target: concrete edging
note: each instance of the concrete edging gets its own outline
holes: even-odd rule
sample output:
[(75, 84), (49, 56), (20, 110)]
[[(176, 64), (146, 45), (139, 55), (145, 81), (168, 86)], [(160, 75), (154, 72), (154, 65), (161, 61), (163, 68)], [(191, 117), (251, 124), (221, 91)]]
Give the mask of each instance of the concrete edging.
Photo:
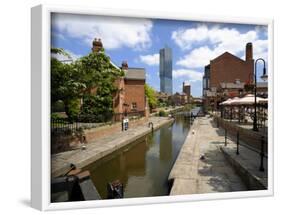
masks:
[(221, 146), (222, 147), (219, 147), (226, 159), (235, 170), (237, 173), (242, 179), (246, 185), (250, 190), (262, 190), (267, 189), (267, 188), (259, 178), (252, 174), (249, 170), (236, 160), (228, 153), (227, 153), (225, 149)]
[(190, 161), (187, 161), (182, 158), (186, 157), (182, 155), (188, 152), (192, 154), (191, 155), (194, 155), (194, 145), (189, 144), (191, 138), (193, 138), (192, 132), (197, 124), (198, 120), (196, 118), (189, 129), (188, 133), (184, 142), (177, 157), (173, 166), (169, 174), (168, 178), (168, 182), (170, 191), (170, 196), (172, 191), (175, 180), (180, 179), (181, 177), (179, 174), (178, 169), (181, 169), (181, 166), (187, 162), (192, 162), (192, 156), (191, 157), (187, 157), (191, 159)]
[[(98, 153), (92, 156), (90, 156), (87, 158), (86, 158), (79, 162), (73, 162), (78, 168), (82, 168), (103, 158), (109, 155), (115, 151), (120, 149), (143, 137), (151, 132), (151, 128), (147, 128), (146, 130), (141, 133), (134, 136), (130, 138), (120, 142), (111, 147), (109, 147)], [(67, 165), (61, 165), (61, 167), (51, 172), (51, 177), (57, 177), (66, 172), (69, 168), (69, 166)], [(173, 122), (175, 120), (173, 119), (166, 119), (154, 126), (154, 131), (165, 125)]]

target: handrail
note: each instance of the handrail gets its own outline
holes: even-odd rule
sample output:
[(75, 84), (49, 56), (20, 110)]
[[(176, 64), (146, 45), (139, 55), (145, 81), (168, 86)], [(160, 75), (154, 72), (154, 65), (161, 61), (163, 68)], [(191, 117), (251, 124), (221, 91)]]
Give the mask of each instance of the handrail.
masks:
[[(260, 165), (259, 169), (260, 171), (264, 171), (264, 158), (268, 158), (268, 155), (266, 153), (264, 148), (265, 144), (264, 136), (261, 137), (261, 145), (260, 150), (258, 150), (246, 144), (242, 143), (241, 143), (240, 139), (240, 135), (239, 131), (237, 131), (236, 138), (236, 154), (238, 155), (240, 154), (239, 147), (240, 145), (246, 148), (259, 154), (260, 156)], [(234, 142), (233, 138), (230, 134), (229, 136), (226, 127), (225, 129), (225, 147), (227, 147), (227, 139), (228, 139)]]

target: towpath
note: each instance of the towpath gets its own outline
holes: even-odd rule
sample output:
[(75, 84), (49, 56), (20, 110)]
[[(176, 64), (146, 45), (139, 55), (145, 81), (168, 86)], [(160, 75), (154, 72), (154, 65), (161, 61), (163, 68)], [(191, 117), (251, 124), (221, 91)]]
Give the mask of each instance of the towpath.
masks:
[(133, 128), (129, 128), (127, 131), (123, 131), (113, 133), (105, 137), (96, 139), (92, 142), (86, 144), (86, 148), (84, 151), (81, 146), (74, 150), (65, 152), (58, 153), (51, 156), (51, 173), (52, 177), (56, 177), (60, 175), (65, 173), (70, 167), (71, 163), (75, 164), (78, 168), (81, 168), (100, 159), (119, 149), (129, 144), (143, 136), (151, 132), (151, 128), (149, 128), (148, 123), (151, 122), (153, 123), (154, 130), (157, 129), (165, 124), (170, 123), (174, 120), (167, 117), (150, 117), (148, 121), (139, 126)]

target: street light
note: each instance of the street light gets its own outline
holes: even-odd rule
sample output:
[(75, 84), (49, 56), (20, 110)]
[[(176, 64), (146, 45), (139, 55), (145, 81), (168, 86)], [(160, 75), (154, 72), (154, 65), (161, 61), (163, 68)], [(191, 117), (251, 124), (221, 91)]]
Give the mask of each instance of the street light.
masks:
[(268, 78), (268, 74), (267, 76), (266, 71), (265, 60), (261, 58), (260, 58), (255, 61), (255, 67), (254, 76), (255, 80), (254, 93), (255, 98), (254, 107), (254, 112), (253, 129), (254, 131), (258, 131), (257, 122), (257, 62), (261, 60), (263, 63), (263, 75), (261, 76), (261, 80), (262, 78), (265, 82)]

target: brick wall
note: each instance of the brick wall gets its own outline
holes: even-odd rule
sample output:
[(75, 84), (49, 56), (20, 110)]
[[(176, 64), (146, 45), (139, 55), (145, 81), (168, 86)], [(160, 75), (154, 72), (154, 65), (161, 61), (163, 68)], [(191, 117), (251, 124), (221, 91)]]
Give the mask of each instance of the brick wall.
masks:
[(219, 87), (221, 82), (230, 83), (234, 83), (236, 79), (238, 79), (242, 82), (247, 82), (251, 79), (253, 72), (254, 65), (254, 61), (252, 60), (244, 61), (228, 53), (226, 53), (211, 61), (210, 66), (211, 73), (210, 74), (210, 87)]
[(123, 111), (124, 106), (123, 106), (125, 102), (125, 91), (124, 93), (125, 87), (124, 78), (120, 78), (116, 80), (114, 84), (117, 88), (118, 90), (117, 92), (113, 94), (113, 107), (114, 113), (123, 113), (124, 109)]
[(132, 103), (136, 103), (137, 107), (137, 109), (133, 111), (143, 111), (145, 110), (145, 91), (144, 87), (145, 81), (143, 80), (125, 80), (125, 103), (129, 105), (127, 109), (128, 112), (132, 111), (131, 109), (132, 105)]
[(187, 103), (190, 103), (190, 99), (191, 91), (190, 93), (191, 89), (191, 86), (189, 85), (183, 85), (183, 92), (186, 93), (187, 97)]
[[(122, 131), (121, 122), (110, 125), (97, 128), (89, 129), (85, 130), (85, 134), (87, 142), (90, 142), (98, 138), (101, 138), (112, 134), (117, 132)], [(144, 117), (145, 118), (143, 118), (136, 120), (130, 120), (129, 123), (129, 129), (134, 127), (139, 126), (148, 121), (148, 119)]]

